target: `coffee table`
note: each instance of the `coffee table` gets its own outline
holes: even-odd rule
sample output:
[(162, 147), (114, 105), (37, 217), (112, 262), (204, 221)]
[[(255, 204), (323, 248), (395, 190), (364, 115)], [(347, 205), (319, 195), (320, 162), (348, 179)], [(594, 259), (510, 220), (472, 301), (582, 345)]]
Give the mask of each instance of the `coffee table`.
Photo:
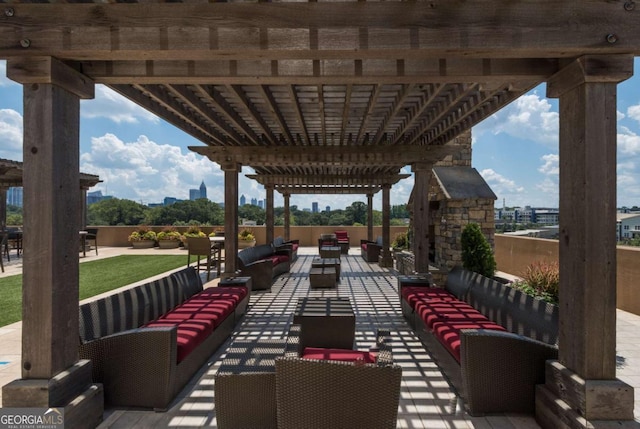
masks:
[(321, 259), (322, 258), (340, 258), (341, 251), (339, 246), (322, 246), (319, 251)]
[(300, 342), (300, 350), (309, 347), (352, 349), (354, 344), (355, 336), (355, 316), (349, 298), (341, 297), (308, 297), (299, 299), (293, 318), (293, 323), (301, 325)]
[(340, 258), (314, 258), (312, 261), (312, 268), (334, 267), (336, 271), (336, 281), (340, 281), (340, 270), (341, 262)]
[(334, 266), (320, 267), (311, 268), (309, 275), (310, 288), (336, 288), (336, 276), (337, 278), (336, 270)]

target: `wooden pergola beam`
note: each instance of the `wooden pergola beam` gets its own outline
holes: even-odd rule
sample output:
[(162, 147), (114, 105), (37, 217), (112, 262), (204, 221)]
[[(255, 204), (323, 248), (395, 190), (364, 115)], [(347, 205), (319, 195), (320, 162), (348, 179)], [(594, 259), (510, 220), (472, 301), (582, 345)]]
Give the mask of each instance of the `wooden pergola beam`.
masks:
[(252, 167), (283, 167), (341, 165), (352, 166), (395, 166), (400, 167), (417, 162), (433, 162), (460, 151), (461, 146), (448, 144), (436, 146), (403, 145), (385, 146), (312, 146), (254, 147), (189, 146), (189, 150), (193, 151), (207, 157), (214, 162), (221, 164), (232, 162)]
[[(502, 57), (570, 57), (585, 54), (640, 53), (640, 28), (637, 24), (637, 12), (625, 8), (623, 2), (607, 2), (599, 0), (543, 0), (532, 2), (497, 2), (492, 0), (454, 1), (443, 2), (390, 2), (234, 3), (154, 3), (152, 7), (148, 4), (7, 4), (0, 29), (0, 56), (24, 56), (27, 51), (69, 59), (129, 59), (144, 52), (146, 58), (201, 60), (219, 57), (229, 59), (258, 59), (267, 56), (272, 59), (308, 58), (308, 51), (314, 51), (318, 58), (352, 58), (357, 50), (359, 59), (382, 58), (423, 51), (435, 56), (481, 56), (490, 50)], [(340, 40), (339, 45), (330, 41)]]
[(317, 175), (273, 174), (254, 174), (245, 176), (248, 178), (254, 180), (265, 186), (273, 185), (274, 186), (287, 186), (285, 185), (298, 186), (302, 185), (311, 186), (326, 186), (330, 185), (347, 186), (368, 186), (373, 184), (378, 185), (387, 184), (392, 185), (403, 179), (410, 177), (410, 174), (373, 174), (353, 176), (347, 175)]

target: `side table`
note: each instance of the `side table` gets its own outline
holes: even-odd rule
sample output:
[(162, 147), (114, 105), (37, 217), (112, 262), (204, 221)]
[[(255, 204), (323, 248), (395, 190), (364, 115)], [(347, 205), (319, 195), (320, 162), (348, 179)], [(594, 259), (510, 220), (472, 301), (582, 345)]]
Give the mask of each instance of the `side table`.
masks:
[(319, 251), (321, 259), (322, 258), (340, 258), (341, 253), (340, 252), (340, 247), (338, 246), (322, 246)]
[(340, 270), (341, 262), (340, 258), (314, 258), (311, 265), (313, 268), (334, 267), (336, 271), (336, 281), (340, 281)]

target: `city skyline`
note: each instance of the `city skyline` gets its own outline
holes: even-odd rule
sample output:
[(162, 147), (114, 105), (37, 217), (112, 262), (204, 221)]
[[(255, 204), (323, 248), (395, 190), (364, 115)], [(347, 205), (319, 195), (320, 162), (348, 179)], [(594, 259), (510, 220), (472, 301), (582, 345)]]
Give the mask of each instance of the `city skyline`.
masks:
[[(81, 101), (80, 156), (80, 171), (98, 175), (103, 182), (89, 190), (100, 190), (106, 195), (149, 203), (162, 201), (167, 196), (188, 200), (188, 189), (197, 188), (202, 181), (207, 183), (209, 200), (219, 202), (224, 200), (224, 175), (218, 165), (186, 148), (203, 144), (102, 85), (96, 85), (96, 99)], [(473, 128), (473, 165), (497, 195), (496, 206), (501, 206), (504, 199), (507, 206), (558, 206), (558, 176), (559, 166), (558, 143), (558, 100), (544, 98), (546, 87), (543, 83)], [(640, 205), (640, 77), (635, 76), (618, 85), (618, 207)], [(6, 60), (0, 63), (0, 157), (22, 162), (22, 87), (6, 78)], [(290, 205), (311, 207), (317, 201), (320, 207), (345, 208), (355, 201), (367, 202), (366, 195), (291, 195)], [(239, 178), (239, 192), (262, 200), (267, 195), (261, 185), (245, 176), (254, 172), (245, 166)], [(391, 205), (406, 204), (414, 184), (412, 175), (392, 186)], [(283, 206), (283, 196), (274, 192), (274, 206)], [(381, 210), (381, 191), (373, 199), (374, 208)], [(640, 70), (640, 58), (634, 60), (635, 70)], [(400, 173), (412, 174), (408, 165)]]

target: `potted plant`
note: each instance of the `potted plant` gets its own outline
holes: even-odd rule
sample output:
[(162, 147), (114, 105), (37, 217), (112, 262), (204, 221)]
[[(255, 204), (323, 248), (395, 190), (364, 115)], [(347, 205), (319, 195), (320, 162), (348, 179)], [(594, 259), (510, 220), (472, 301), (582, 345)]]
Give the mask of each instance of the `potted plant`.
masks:
[(181, 242), (181, 236), (174, 226), (167, 226), (159, 233), (157, 235), (158, 244), (159, 248), (164, 249), (178, 248)]
[(409, 248), (408, 236), (406, 232), (403, 232), (396, 235), (391, 245), (394, 253), (394, 257), (397, 261), (397, 254)]
[(190, 225), (187, 230), (180, 238), (182, 242), (185, 249), (188, 249), (188, 237), (206, 237), (206, 235), (201, 229), (199, 225)]
[(238, 248), (241, 249), (254, 246), (256, 242), (255, 237), (251, 229), (245, 228), (239, 232), (238, 237)]
[(463, 267), (468, 270), (478, 273), (489, 278), (493, 278), (496, 270), (496, 264), (493, 252), (489, 243), (481, 230), (479, 225), (475, 223), (469, 223), (463, 229), (461, 237), (462, 257)]
[(151, 230), (148, 226), (144, 225), (139, 225), (136, 230), (129, 235), (128, 239), (131, 243), (134, 248), (151, 248), (155, 246), (157, 236), (155, 232)]

